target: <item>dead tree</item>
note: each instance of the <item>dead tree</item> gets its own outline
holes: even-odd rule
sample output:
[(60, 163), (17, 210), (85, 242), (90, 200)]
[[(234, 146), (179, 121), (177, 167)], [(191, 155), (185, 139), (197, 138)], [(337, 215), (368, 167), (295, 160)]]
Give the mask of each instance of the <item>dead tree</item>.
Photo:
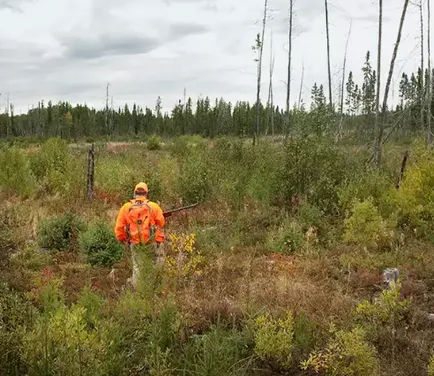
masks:
[(330, 55), (330, 44), (329, 25), (328, 4), (328, 0), (325, 0), (325, 7), (326, 27), (326, 33), (327, 45), (328, 75), (329, 96), (329, 103), (331, 111), (333, 109), (332, 90), (331, 68)]
[[(268, 101), (267, 101), (270, 113), (270, 117), (271, 129), (272, 136), (274, 136), (274, 103), (273, 82), (274, 69), (275, 63), (275, 58), (273, 48), (273, 36), (271, 32), (270, 41), (270, 73), (269, 90)], [(268, 130), (267, 128), (267, 132), (268, 134)]]
[(420, 91), (419, 96), (420, 94), (421, 112), (421, 129), (425, 128), (424, 127), (424, 120), (425, 102), (425, 98), (424, 75), (424, 38), (423, 5), (423, 0), (420, 0), (419, 9), (420, 7), (420, 21), (421, 43), (421, 78)]
[(427, 3), (428, 7), (427, 11), (428, 25), (428, 41), (427, 39), (428, 47), (428, 72), (427, 95), (427, 112), (428, 134), (428, 144), (431, 145), (433, 144), (434, 136), (431, 124), (432, 120), (432, 86), (433, 82), (432, 78), (431, 59), (431, 15), (430, 0), (428, 0)]
[(304, 60), (302, 63), (302, 71), (300, 87), (299, 93), (298, 104), (298, 108), (300, 111), (301, 107), (302, 95), (304, 83), (304, 72), (305, 74)]
[(347, 52), (350, 38), (352, 29), (352, 20), (351, 20), (347, 39), (345, 49), (343, 64), (343, 70), (341, 87), (340, 98), (340, 117), (341, 115), (339, 126), (338, 135), (338, 137), (339, 141), (342, 137), (343, 131), (344, 105), (344, 94), (345, 86), (346, 72)]
[(403, 181), (405, 170), (408, 161), (409, 155), (409, 153), (407, 149), (404, 154), (403, 161), (402, 161), (400, 173), (397, 181), (396, 188), (397, 189), (399, 189), (402, 181)]
[(110, 84), (108, 83), (107, 82), (106, 91), (105, 110), (105, 133), (108, 134), (109, 134), (109, 88)]
[(383, 8), (383, 0), (379, 0), (379, 23), (378, 40), (377, 63), (377, 81), (376, 100), (376, 104), (375, 127), (376, 133), (374, 145), (374, 157), (375, 163), (378, 167), (380, 165), (381, 153), (381, 147), (382, 149), (381, 141), (383, 129), (382, 131), (383, 126), (380, 122), (380, 101), (381, 79), (381, 63), (382, 41), (382, 30)]
[(398, 31), (397, 38), (394, 48), (391, 61), (383, 99), (383, 102), (381, 110), (382, 118), (379, 124), (379, 129), (376, 142), (378, 144), (378, 148), (375, 149), (376, 154), (375, 161), (378, 168), (381, 163), (381, 159), (382, 149), (381, 144), (384, 131), (384, 124), (385, 116), (387, 108), (387, 102), (394, 69), (395, 62), (397, 55), (398, 50), (402, 35), (402, 31), (409, 2), (409, 0), (405, 0)]
[(288, 63), (287, 80), (287, 84), (286, 109), (287, 115), (285, 131), (285, 138), (288, 134), (290, 125), (290, 116), (291, 86), (291, 82), (292, 60), (292, 43), (293, 21), (293, 8), (294, 0), (290, 0), (289, 19), (288, 43)]
[(267, 13), (268, 0), (265, 0), (264, 7), (264, 12), (262, 30), (262, 35), (261, 39), (257, 38), (257, 47), (259, 50), (258, 68), (257, 87), (256, 113), (256, 138), (255, 136), (256, 141), (259, 141), (260, 123), (259, 109), (260, 103), (261, 76), (262, 70), (262, 62), (263, 50), (265, 34), (266, 25)]
[(87, 182), (87, 200), (92, 200), (93, 196), (94, 186), (94, 177), (95, 179), (94, 172), (94, 168), (95, 164), (94, 157), (94, 144), (92, 144), (92, 145), (88, 152), (88, 161)]

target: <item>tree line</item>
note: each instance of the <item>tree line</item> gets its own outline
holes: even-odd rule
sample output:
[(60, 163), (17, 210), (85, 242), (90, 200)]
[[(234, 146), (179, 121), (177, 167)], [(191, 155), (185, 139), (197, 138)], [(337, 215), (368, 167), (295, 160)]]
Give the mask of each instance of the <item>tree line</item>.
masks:
[[(374, 124), (377, 96), (376, 92), (377, 74), (371, 63), (369, 50), (362, 68), (363, 82), (355, 83), (353, 72), (349, 72), (345, 87), (343, 110), (331, 107), (325, 93), (324, 86), (315, 83), (311, 90), (311, 104), (308, 109), (300, 99), (289, 111), (269, 102), (265, 105), (261, 103), (257, 106), (246, 101), (239, 101), (233, 104), (222, 99), (199, 98), (194, 104), (192, 98), (186, 99), (184, 103), (179, 102), (170, 112), (162, 112), (162, 101), (159, 96), (153, 109), (135, 104), (131, 107), (126, 105), (117, 109), (106, 107), (98, 110), (81, 104), (74, 106), (67, 102), (56, 103), (40, 101), (36, 107), (21, 115), (15, 114), (13, 103), (0, 116), (0, 137), (5, 138), (10, 137), (27, 136), (43, 138), (58, 137), (69, 139), (97, 136), (123, 136), (144, 134), (149, 135), (172, 136), (197, 134), (206, 137), (229, 135), (244, 137), (253, 137), (257, 135), (282, 135), (298, 131), (320, 133), (337, 133), (341, 126), (346, 134), (353, 134), (359, 139), (372, 139), (375, 131)], [(399, 129), (408, 132), (424, 131), (423, 116), (428, 116), (427, 109), (423, 104), (428, 90), (428, 70), (419, 68), (417, 72), (403, 73), (399, 87), (400, 103), (394, 108), (387, 109), (389, 115), (405, 113), (400, 118)], [(434, 113), (434, 101), (431, 100), (431, 113)], [(287, 122), (288, 115), (292, 120), (287, 130)], [(342, 111), (342, 125), (339, 120)], [(257, 116), (260, 120), (258, 129)]]

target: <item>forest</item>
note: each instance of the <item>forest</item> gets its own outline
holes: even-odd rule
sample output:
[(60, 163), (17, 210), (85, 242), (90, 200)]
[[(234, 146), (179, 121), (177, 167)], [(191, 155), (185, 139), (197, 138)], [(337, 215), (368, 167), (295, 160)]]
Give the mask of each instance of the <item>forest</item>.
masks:
[[(434, 376), (434, 160), (432, 123), (434, 110), (430, 41), (430, 1), (414, 4), (406, 0), (397, 1), (403, 9), (390, 63), (382, 58), (383, 0), (378, 0), (378, 51), (367, 51), (360, 64), (363, 80), (355, 83), (356, 71), (347, 70), (345, 55), (338, 98), (333, 98), (329, 57), (327, 83), (317, 82), (311, 87), (309, 106), (291, 85), (294, 0), (288, 0), (288, 76), (284, 109), (274, 104), (272, 63), (267, 100), (261, 100), (263, 52), (270, 4), (265, 0), (260, 32), (254, 41), (257, 86), (256, 101), (227, 102), (222, 98), (183, 98), (170, 112), (164, 111), (161, 97), (156, 93), (155, 104), (112, 107), (108, 87), (104, 106), (99, 109), (63, 101), (41, 100), (25, 113), (17, 114), (9, 98), (0, 119), (0, 375), (57, 376), (176, 376), (283, 375), (306, 376)], [(132, 198), (134, 186), (142, 181), (149, 185), (149, 197), (166, 211), (197, 203), (196, 207), (175, 213), (166, 219), (165, 260), (160, 270), (156, 268), (150, 248), (141, 246), (143, 279), (136, 290), (127, 285), (132, 272), (132, 251), (115, 238), (114, 226), (121, 206)], [(418, 10), (421, 21), (421, 59), (417, 71), (399, 72), (399, 102), (393, 106), (388, 98), (408, 6)], [(326, 54), (330, 55), (329, 19), (335, 9), (324, 0)]]

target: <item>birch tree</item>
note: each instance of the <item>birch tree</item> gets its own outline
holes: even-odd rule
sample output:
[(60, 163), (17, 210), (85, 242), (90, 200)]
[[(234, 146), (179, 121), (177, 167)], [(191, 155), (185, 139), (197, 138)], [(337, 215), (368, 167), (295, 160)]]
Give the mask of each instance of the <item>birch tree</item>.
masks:
[[(273, 83), (273, 78), (275, 62), (275, 57), (273, 47), (273, 36), (271, 32), (270, 43), (270, 74), (268, 102), (269, 114), (271, 129), (272, 136), (274, 136), (274, 104)], [(267, 128), (267, 132), (268, 134), (268, 130)]]

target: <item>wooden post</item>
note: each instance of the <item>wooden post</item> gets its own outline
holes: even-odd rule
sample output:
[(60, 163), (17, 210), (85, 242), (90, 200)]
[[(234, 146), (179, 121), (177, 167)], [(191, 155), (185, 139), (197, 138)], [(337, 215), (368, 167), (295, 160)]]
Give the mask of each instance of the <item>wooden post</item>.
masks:
[(88, 153), (88, 162), (87, 181), (87, 200), (92, 200), (94, 187), (94, 145), (92, 142), (92, 145)]
[(407, 149), (406, 151), (402, 162), (400, 174), (396, 185), (396, 189), (399, 189), (402, 181), (404, 177), (405, 169), (408, 161), (409, 153)]

